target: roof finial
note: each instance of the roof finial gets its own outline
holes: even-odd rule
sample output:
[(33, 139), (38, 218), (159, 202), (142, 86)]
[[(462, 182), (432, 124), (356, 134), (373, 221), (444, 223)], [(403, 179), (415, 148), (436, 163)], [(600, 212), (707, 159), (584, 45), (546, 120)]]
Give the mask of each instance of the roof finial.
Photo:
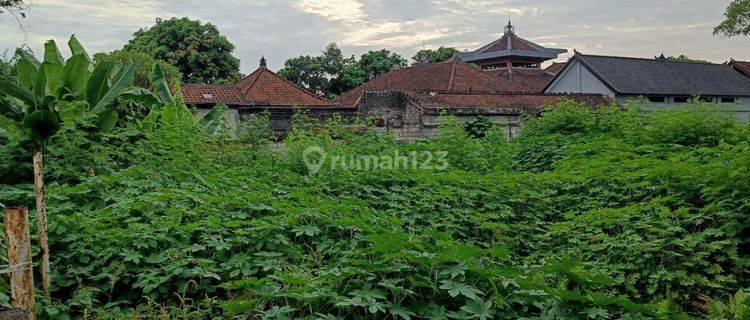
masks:
[[(505, 28), (505, 33), (514, 33), (514, 27), (511, 22), (510, 17), (509, 19), (508, 24)], [(510, 16), (510, 14), (508, 15)]]
[(667, 60), (667, 59), (664, 54), (663, 51), (660, 56), (656, 57), (655, 58), (655, 59), (660, 60)]
[(511, 12), (508, 12), (508, 23), (506, 27), (505, 28), (505, 33), (513, 33), (514, 31), (514, 27), (511, 22)]
[(263, 54), (262, 55), (262, 56), (260, 60), (260, 67), (262, 68), (266, 68), (267, 64), (266, 60)]

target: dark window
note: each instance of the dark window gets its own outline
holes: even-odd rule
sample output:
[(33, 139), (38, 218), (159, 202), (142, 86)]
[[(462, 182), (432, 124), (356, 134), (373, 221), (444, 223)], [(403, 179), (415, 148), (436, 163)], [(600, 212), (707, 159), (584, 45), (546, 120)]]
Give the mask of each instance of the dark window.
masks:
[(699, 100), (705, 102), (713, 102), (713, 98), (711, 97), (700, 97)]
[(721, 103), (735, 103), (736, 99), (737, 98), (731, 97), (722, 97), (721, 99)]
[(687, 97), (674, 97), (673, 100), (676, 103), (684, 103), (688, 102), (689, 98)]
[(662, 103), (666, 100), (664, 96), (649, 96), (648, 99), (650, 102), (655, 103)]

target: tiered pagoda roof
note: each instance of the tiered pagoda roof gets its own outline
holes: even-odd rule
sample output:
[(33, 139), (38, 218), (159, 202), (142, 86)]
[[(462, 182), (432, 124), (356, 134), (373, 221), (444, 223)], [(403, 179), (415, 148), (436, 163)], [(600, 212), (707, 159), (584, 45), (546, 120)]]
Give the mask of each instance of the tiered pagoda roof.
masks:
[(544, 61), (557, 58), (559, 54), (567, 52), (567, 49), (546, 48), (527, 40), (521, 38), (516, 35), (514, 26), (509, 22), (505, 28), (505, 32), (502, 37), (474, 51), (459, 54), (459, 58), (464, 61), (477, 64), (483, 67), (491, 68), (501, 66), (508, 61), (513, 62), (533, 63), (538, 64)]

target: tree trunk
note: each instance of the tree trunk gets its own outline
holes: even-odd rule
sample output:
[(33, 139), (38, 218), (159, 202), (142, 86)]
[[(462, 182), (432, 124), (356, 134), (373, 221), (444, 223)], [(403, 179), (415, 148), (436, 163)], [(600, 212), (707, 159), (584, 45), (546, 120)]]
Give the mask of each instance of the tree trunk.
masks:
[(33, 152), (33, 160), (34, 180), (36, 199), (36, 203), (38, 215), (38, 230), (40, 251), (41, 255), (40, 260), (40, 270), (42, 291), (46, 297), (50, 297), (49, 286), (50, 288), (50, 276), (49, 253), (47, 229), (47, 215), (43, 176), (43, 162), (41, 149), (35, 149)]
[[(25, 206), (16, 208), (9, 208), (5, 210), (5, 214), (4, 226), (8, 241), (7, 246), (7, 253), (9, 265), (11, 294), (12, 298), (12, 306), (24, 311), (29, 319), (35, 319), (35, 301), (33, 279), (33, 274), (28, 217), (28, 210)], [(15, 314), (20, 315), (17, 311)]]

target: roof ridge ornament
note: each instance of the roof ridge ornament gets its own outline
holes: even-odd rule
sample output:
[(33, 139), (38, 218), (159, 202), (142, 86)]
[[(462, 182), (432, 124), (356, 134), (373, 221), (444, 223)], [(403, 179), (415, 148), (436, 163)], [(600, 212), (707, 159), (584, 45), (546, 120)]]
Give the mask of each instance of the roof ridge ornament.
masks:
[(505, 33), (508, 34), (513, 34), (515, 30), (514, 26), (512, 24), (510, 19), (508, 22), (508, 24), (505, 28)]
[(267, 67), (267, 63), (265, 58), (263, 54), (262, 55), (262, 56), (260, 60), (260, 66), (261, 68), (265, 68)]

